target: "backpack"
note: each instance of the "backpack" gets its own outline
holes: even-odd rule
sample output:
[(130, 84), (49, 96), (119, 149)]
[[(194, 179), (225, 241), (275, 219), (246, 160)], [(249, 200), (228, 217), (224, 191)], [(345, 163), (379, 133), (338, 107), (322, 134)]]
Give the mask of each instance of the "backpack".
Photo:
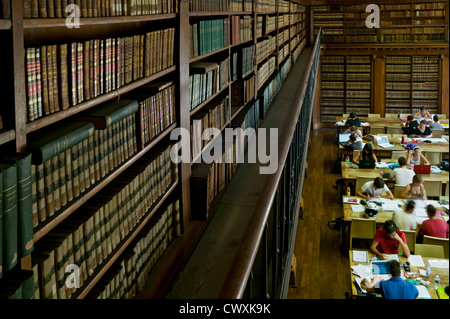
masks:
[(332, 221), (328, 222), (328, 226), (333, 229), (338, 230), (340, 230), (344, 225), (345, 224), (344, 217), (339, 217)]

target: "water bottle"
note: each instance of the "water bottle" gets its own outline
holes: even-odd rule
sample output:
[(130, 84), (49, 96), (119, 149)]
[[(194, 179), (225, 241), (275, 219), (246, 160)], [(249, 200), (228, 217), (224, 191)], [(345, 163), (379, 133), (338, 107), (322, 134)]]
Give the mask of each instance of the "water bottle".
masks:
[(403, 144), (401, 145), (405, 144), (405, 138), (406, 137), (402, 136), (401, 144)]
[(351, 190), (349, 186), (347, 189), (347, 196), (351, 196)]
[(436, 275), (435, 278), (435, 289), (436, 289), (438, 288), (440, 283), (440, 279), (439, 275)]
[(349, 167), (350, 161), (348, 154), (345, 161), (346, 163), (346, 167)]

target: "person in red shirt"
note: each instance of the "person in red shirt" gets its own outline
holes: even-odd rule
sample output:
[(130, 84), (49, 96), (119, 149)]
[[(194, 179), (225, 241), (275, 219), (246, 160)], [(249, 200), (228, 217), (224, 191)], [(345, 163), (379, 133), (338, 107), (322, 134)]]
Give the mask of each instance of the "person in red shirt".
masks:
[(429, 218), (422, 223), (421, 230), (422, 235), (426, 235), (435, 237), (444, 238), (448, 238), (449, 232), (449, 225), (442, 219), (436, 216), (436, 208), (431, 205), (427, 205), (427, 214)]
[(392, 220), (388, 220), (383, 227), (378, 228), (373, 241), (369, 250), (381, 260), (386, 260), (389, 258), (384, 254), (398, 254), (399, 250), (399, 247), (402, 247), (403, 253), (406, 258), (409, 258), (410, 254), (410, 251), (408, 247), (404, 233), (397, 228), (396, 224)]

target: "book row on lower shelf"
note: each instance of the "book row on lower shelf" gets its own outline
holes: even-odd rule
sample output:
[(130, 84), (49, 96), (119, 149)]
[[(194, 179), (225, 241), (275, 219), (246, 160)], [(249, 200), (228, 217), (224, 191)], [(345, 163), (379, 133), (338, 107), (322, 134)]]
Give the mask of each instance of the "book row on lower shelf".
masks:
[[(30, 47), (26, 49), (26, 76), (28, 112), (28, 121), (33, 121), (39, 118), (71, 107), (117, 89), (139, 79), (152, 75), (173, 65), (174, 42), (175, 28), (154, 31), (143, 34), (125, 37), (101, 39), (94, 39), (66, 44), (56, 44), (37, 47)], [(154, 52), (163, 52), (158, 55)]]
[(121, 0), (49, 0), (45, 1), (39, 0), (23, 0), (23, 16), (25, 19), (30, 18), (66, 18), (75, 10), (69, 5), (76, 5), (79, 16), (83, 18), (100, 17), (129, 16), (157, 14), (177, 13), (177, 3), (173, 0), (129, 0), (125, 1)]
[(190, 25), (190, 58), (197, 57), (228, 46), (230, 43), (230, 18), (225, 18), (223, 19), (201, 20)]

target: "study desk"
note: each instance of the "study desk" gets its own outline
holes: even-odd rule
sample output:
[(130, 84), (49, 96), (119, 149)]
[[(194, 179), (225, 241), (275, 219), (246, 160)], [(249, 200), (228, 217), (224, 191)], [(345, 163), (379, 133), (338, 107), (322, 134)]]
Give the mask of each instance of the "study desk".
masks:
[[(449, 269), (431, 268), (431, 273), (428, 278), (422, 277), (425, 281), (430, 281), (430, 285), (426, 288), (430, 294), (432, 299), (439, 299), (436, 293), (435, 287), (434, 280), (436, 273), (440, 278), (440, 282), (439, 286), (442, 287), (449, 285)], [(356, 284), (355, 279), (360, 277), (354, 274), (351, 267), (357, 265), (353, 260), (353, 251), (349, 249), (350, 274), (351, 278), (352, 292), (352, 298), (363, 297), (368, 297), (368, 295), (358, 293), (357, 282)], [(426, 257), (422, 257), (425, 267), (411, 267), (411, 272), (418, 273), (419, 268), (425, 270), (428, 265), (428, 260), (449, 260), (445, 259)], [(400, 266), (407, 261), (406, 257), (402, 255), (399, 255)], [(371, 265), (370, 259), (371, 261), (372, 254), (367, 251), (369, 263), (360, 263), (363, 265)], [(381, 297), (379, 294), (377, 297)]]

